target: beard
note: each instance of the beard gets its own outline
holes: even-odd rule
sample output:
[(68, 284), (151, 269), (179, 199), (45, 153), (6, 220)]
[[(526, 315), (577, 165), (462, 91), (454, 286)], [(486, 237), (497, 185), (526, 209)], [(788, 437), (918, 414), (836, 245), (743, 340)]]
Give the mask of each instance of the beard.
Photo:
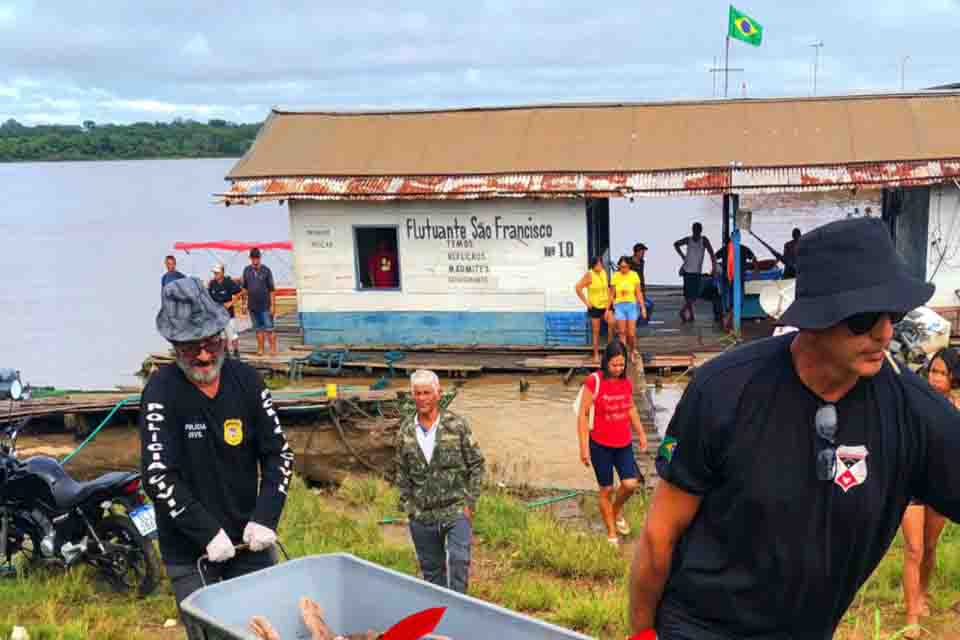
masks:
[(197, 366), (198, 361), (192, 358), (182, 355), (178, 352), (176, 356), (176, 361), (177, 365), (184, 374), (192, 383), (205, 385), (213, 383), (220, 375), (226, 356), (226, 350), (221, 350), (219, 354), (214, 358), (208, 371), (202, 371)]

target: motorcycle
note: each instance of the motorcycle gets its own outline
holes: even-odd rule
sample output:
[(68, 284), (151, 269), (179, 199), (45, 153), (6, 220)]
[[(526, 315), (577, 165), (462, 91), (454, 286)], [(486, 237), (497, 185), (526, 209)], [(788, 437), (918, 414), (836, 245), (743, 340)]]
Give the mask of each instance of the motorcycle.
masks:
[(0, 564), (0, 571), (10, 574), (48, 566), (68, 568), (84, 562), (94, 568), (97, 578), (115, 591), (146, 596), (155, 590), (161, 578), (159, 558), (153, 539), (157, 536), (153, 505), (149, 504), (141, 487), (141, 474), (136, 472), (110, 472), (88, 482), (78, 482), (69, 475), (58, 460), (47, 456), (35, 456), (22, 461), (17, 458), (16, 442), (18, 434), (29, 422), (28, 418), (0, 426)]

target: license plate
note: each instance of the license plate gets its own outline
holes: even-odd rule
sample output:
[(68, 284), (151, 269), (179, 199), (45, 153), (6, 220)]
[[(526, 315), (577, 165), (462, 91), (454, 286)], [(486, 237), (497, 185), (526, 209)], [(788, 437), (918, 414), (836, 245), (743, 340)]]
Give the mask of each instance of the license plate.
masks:
[(157, 531), (155, 513), (153, 505), (144, 505), (130, 512), (130, 517), (142, 536), (147, 537), (151, 536)]

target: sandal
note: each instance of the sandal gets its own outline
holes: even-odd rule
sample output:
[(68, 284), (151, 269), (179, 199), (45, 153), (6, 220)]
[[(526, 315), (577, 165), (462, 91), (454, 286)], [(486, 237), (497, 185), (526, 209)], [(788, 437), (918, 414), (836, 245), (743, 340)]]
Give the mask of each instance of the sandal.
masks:
[(623, 516), (621, 516), (616, 519), (615, 524), (617, 531), (622, 535), (629, 535), (631, 531), (629, 524)]
[(615, 536), (613, 537), (609, 537), (607, 538), (607, 542), (612, 546), (616, 548), (618, 548), (620, 543), (619, 538)]

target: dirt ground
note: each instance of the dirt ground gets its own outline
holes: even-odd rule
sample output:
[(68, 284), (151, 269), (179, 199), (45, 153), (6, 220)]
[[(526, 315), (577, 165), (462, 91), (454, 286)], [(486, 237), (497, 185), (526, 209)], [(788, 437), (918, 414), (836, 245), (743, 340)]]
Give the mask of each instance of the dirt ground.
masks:
[[(521, 391), (519, 375), (486, 375), (454, 382), (460, 387), (451, 409), (469, 420), (486, 457), (491, 480), (514, 486), (523, 485), (539, 488), (556, 488), (590, 490), (597, 486), (592, 470), (583, 466), (579, 460), (572, 404), (579, 388), (580, 379), (576, 377), (565, 385), (560, 375), (527, 376), (523, 379), (530, 385)], [(66, 466), (77, 479), (89, 479), (107, 471), (137, 469), (139, 465), (139, 440), (136, 428), (120, 424), (107, 427)], [(35, 428), (32, 424), (18, 441), (20, 459), (34, 455), (47, 455), (63, 458), (78, 446), (72, 434), (53, 428)], [(682, 392), (682, 386), (668, 384), (659, 389), (650, 384), (649, 393), (656, 408), (656, 425), (661, 434)], [(305, 441), (311, 429), (307, 426), (288, 426), (288, 434), (294, 444)], [(337, 379), (338, 384), (369, 384), (369, 379)], [(405, 389), (405, 379), (392, 380), (392, 388)], [(442, 379), (442, 385), (455, 384), (450, 379)], [(311, 386), (327, 382), (310, 380)]]

